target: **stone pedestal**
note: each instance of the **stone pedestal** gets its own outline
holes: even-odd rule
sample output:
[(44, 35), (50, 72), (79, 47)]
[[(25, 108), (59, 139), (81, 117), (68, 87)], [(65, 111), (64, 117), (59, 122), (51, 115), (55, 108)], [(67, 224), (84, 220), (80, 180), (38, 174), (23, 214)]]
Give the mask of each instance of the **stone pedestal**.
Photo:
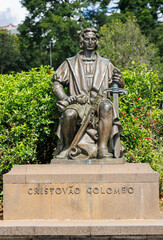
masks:
[(4, 175), (4, 220), (41, 219), (52, 220), (97, 220), (120, 219), (159, 219), (159, 201), (158, 174), (152, 170), (148, 164), (130, 164), (102, 165), (97, 163), (93, 164), (89, 164), (89, 162), (77, 162), (65, 162), (48, 165), (30, 165), (14, 166), (10, 172)]

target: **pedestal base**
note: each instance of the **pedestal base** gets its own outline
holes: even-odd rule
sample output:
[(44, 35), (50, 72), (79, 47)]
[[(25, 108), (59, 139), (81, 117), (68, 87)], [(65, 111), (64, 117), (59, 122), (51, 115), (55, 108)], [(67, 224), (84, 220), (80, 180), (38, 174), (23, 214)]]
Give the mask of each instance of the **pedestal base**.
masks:
[(59, 163), (47, 165), (30, 165), (14, 166), (9, 173), (4, 175), (4, 220), (25, 219), (29, 219), (82, 220), (97, 220), (120, 219), (159, 219), (159, 201), (158, 174), (152, 170), (148, 164), (118, 164), (114, 165), (88, 164), (79, 164), (75, 161), (72, 163)]
[(11, 239), (14, 240), (22, 239), (29, 240), (37, 240), (35, 239), (44, 240), (106, 240), (116, 240), (120, 239), (127, 240), (154, 240), (158, 239), (159, 240), (163, 239), (163, 219), (158, 220), (112, 220), (94, 221), (90, 220), (74, 221), (70, 221), (66, 220), (62, 221), (48, 220), (32, 220), (28, 221), (23, 220), (11, 221), (0, 221), (0, 239), (7, 240)]
[(88, 160), (82, 159), (76, 160), (66, 159), (68, 160), (58, 159), (56, 158), (51, 160), (51, 164), (73, 164), (77, 165), (81, 164), (92, 165), (103, 165), (118, 164), (122, 164), (126, 163), (126, 161), (124, 157), (122, 158), (113, 158), (97, 159), (86, 159)]

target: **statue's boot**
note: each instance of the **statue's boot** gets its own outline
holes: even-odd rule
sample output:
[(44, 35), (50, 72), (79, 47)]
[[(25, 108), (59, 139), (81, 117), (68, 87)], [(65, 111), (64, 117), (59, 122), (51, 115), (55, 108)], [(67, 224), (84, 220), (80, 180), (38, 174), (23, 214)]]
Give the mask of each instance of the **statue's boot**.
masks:
[(98, 150), (97, 155), (98, 153), (97, 157), (100, 159), (105, 158), (112, 158), (113, 156), (113, 154), (108, 152), (108, 149), (100, 149), (102, 150)]
[(109, 153), (108, 150), (108, 142), (110, 138), (112, 127), (112, 116), (113, 118), (112, 109), (113, 111), (112, 106), (108, 101), (105, 101), (101, 103), (99, 111), (99, 117), (98, 134), (99, 134), (98, 147), (97, 157), (101, 159), (102, 158), (112, 158), (113, 156), (113, 154)]
[(64, 140), (64, 146), (63, 150), (54, 158), (61, 159), (68, 159), (69, 149), (69, 147), (71, 143), (72, 142), (75, 135), (76, 129), (76, 124), (77, 118), (78, 116), (76, 111), (72, 109), (69, 109), (64, 112), (63, 119), (61, 127)]
[(66, 149), (62, 151), (56, 156), (54, 157), (57, 159), (68, 159), (68, 150)]

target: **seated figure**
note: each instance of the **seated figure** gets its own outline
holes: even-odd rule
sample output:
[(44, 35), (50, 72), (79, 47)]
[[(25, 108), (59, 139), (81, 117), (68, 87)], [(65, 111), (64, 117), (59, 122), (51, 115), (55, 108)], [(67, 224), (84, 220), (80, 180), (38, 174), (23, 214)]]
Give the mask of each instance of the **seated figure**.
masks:
[[(117, 138), (122, 130), (118, 114), (110, 98), (110, 92), (105, 91), (115, 83), (121, 88), (124, 88), (124, 83), (120, 71), (114, 67), (112, 63), (107, 59), (101, 57), (96, 51), (98, 47), (98, 31), (94, 28), (86, 28), (81, 32), (79, 45), (81, 50), (76, 56), (66, 59), (56, 71), (52, 78), (53, 83), (52, 88), (54, 94), (58, 100), (57, 104), (62, 113), (61, 114), (60, 122), (58, 127), (57, 134), (59, 139), (57, 148), (53, 156), (58, 159), (67, 158), (73, 159), (82, 158), (88, 159), (89, 158), (101, 158), (120, 157), (120, 155), (115, 157), (115, 150)], [(64, 87), (67, 87), (67, 94), (64, 90)], [(75, 138), (75, 147), (73, 144)], [(91, 109), (93, 110), (90, 115)], [(121, 146), (119, 146), (119, 147), (121, 151)]]

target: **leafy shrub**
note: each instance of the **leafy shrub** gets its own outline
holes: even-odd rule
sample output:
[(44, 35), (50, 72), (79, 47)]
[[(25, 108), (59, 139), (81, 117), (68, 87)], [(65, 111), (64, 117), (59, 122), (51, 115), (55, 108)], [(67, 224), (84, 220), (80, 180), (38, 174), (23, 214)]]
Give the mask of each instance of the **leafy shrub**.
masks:
[[(56, 146), (56, 136), (55, 134), (58, 123), (59, 115), (56, 105), (56, 100), (52, 94), (51, 85), (51, 79), (53, 72), (49, 67), (40, 67), (40, 69), (33, 69), (30, 71), (7, 75), (0, 75), (0, 161), (0, 174), (1, 200), (2, 198), (2, 175), (10, 170), (14, 164), (29, 164), (48, 163), (52, 157), (53, 148)], [(126, 88), (128, 91), (128, 95), (120, 96), (120, 117), (124, 130), (121, 135), (121, 139), (122, 143), (126, 149), (126, 158), (128, 162), (146, 162), (150, 164), (152, 168), (160, 173), (160, 180), (163, 175), (163, 160), (161, 157), (161, 136), (163, 113), (160, 109), (161, 93), (158, 92), (159, 80), (156, 73), (151, 70), (149, 71), (145, 65), (133, 64), (131, 69), (123, 72), (124, 79), (126, 84)]]
[(40, 69), (32, 69), (31, 71), (18, 73), (16, 75), (12, 74), (8, 75), (0, 75), (0, 148), (0, 170), (1, 192), (2, 190), (2, 175), (10, 170), (14, 164), (21, 164), (42, 163), (49, 162), (52, 157), (52, 153), (56, 140), (55, 132), (58, 124), (58, 114), (56, 106), (56, 100), (52, 93), (51, 86), (52, 84), (51, 79), (53, 72), (49, 70), (49, 67), (40, 67)]
[(124, 130), (121, 135), (121, 139), (122, 143), (126, 149), (126, 153), (125, 155), (128, 162), (145, 162), (149, 163), (154, 170), (159, 172), (161, 180), (163, 175), (163, 171), (162, 142), (162, 126), (163, 112), (160, 108), (161, 102), (161, 95), (163, 94), (158, 91), (160, 82), (156, 73), (152, 70), (148, 70), (147, 65), (141, 65), (133, 63), (131, 69), (123, 72), (123, 77), (128, 91), (128, 95), (124, 95), (120, 97), (120, 117), (122, 124)]
[(106, 58), (111, 59), (111, 62), (117, 67), (121, 69), (128, 69), (132, 65), (132, 61), (139, 62), (142, 64), (149, 64), (156, 68), (159, 63), (158, 50), (155, 45), (150, 43), (147, 37), (143, 35), (135, 17), (130, 17), (124, 22), (119, 19), (114, 20), (110, 23), (101, 27), (99, 32), (100, 36), (99, 42), (100, 46), (99, 51), (100, 55)]

